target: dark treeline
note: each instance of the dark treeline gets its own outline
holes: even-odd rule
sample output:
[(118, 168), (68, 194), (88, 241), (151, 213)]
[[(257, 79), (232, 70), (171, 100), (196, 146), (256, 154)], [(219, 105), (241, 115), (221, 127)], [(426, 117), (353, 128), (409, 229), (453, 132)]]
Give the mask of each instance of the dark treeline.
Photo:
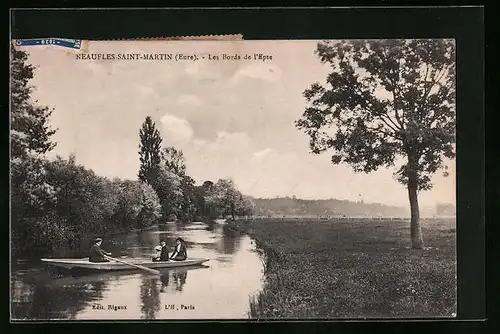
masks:
[(203, 220), (229, 216), (250, 215), (254, 205), (250, 198), (242, 195), (231, 180), (207, 181), (197, 186), (192, 178), (188, 176), (182, 151), (171, 147), (161, 148), (162, 140), (151, 118), (147, 117), (139, 133), (141, 144), (139, 155), (141, 166), (136, 180), (109, 179), (98, 175), (92, 170), (78, 164), (75, 157), (48, 159), (45, 155), (57, 145), (51, 138), (58, 130), (50, 128), (49, 119), (53, 110), (39, 106), (31, 97), (33, 87), (28, 84), (34, 75), (34, 66), (27, 63), (28, 55), (24, 52), (12, 50), (11, 56), (11, 235), (13, 256), (27, 256), (48, 254), (57, 247), (74, 246), (84, 238), (137, 229), (143, 229), (156, 223), (171, 220), (190, 221), (194, 219)]
[[(407, 207), (392, 206), (379, 203), (368, 203), (361, 201), (354, 201), (335, 199), (313, 199), (309, 200), (292, 197), (265, 198), (254, 198), (255, 207), (254, 214), (256, 216), (266, 217), (299, 216), (344, 217), (409, 217), (410, 213)], [(420, 210), (423, 217), (445, 217), (455, 216), (455, 205), (447, 203), (439, 203), (434, 206), (422, 206)]]
[(256, 207), (255, 215), (260, 216), (307, 216), (311, 215), (328, 216), (334, 217), (338, 216), (383, 217), (391, 217), (406, 216), (409, 214), (408, 209), (394, 206), (389, 206), (376, 203), (364, 203), (360, 201), (356, 202), (352, 201), (335, 199), (316, 200), (309, 200), (286, 197), (280, 197), (282, 198), (262, 199), (263, 198), (254, 199)]

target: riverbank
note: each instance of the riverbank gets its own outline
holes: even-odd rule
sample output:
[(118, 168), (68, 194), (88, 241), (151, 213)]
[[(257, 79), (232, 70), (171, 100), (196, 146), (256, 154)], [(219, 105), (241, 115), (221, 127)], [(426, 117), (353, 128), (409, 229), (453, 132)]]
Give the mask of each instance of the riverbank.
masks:
[(396, 317), (451, 317), (456, 311), (455, 220), (436, 220), (425, 222), (422, 227), (427, 248), (423, 250), (410, 250), (409, 223), (404, 221), (385, 221), (357, 222), (336, 220), (311, 222), (269, 220), (259, 221), (238, 221), (230, 223), (233, 228), (246, 233), (256, 241), (257, 246), (265, 252), (265, 271), (266, 283), (263, 291), (250, 302), (250, 318), (363, 318)]

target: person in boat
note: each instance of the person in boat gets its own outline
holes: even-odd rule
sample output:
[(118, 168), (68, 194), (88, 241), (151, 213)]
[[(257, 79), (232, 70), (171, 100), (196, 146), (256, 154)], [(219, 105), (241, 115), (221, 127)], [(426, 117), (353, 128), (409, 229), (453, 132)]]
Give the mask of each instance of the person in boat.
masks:
[(109, 260), (105, 258), (106, 254), (108, 256), (113, 255), (110, 253), (105, 251), (100, 248), (101, 245), (103, 240), (100, 238), (96, 238), (93, 245), (92, 246), (89, 253), (89, 261), (92, 262), (109, 262)]
[(155, 252), (152, 257), (152, 261), (155, 262), (161, 261), (161, 257), (162, 247), (160, 246), (156, 246), (155, 248)]
[(183, 261), (187, 259), (187, 251), (185, 245), (185, 243), (183, 239), (179, 237), (179, 238), (176, 239), (176, 246), (174, 251), (170, 259), (176, 261)]
[(160, 261), (169, 261), (169, 257), (168, 248), (165, 241), (163, 240), (162, 239), (160, 243), (161, 247)]

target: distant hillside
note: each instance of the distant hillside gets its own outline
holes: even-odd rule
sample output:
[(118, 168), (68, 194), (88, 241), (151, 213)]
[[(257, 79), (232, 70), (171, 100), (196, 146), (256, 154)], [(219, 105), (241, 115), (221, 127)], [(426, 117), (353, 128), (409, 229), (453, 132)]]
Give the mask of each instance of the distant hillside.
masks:
[(356, 202), (345, 200), (330, 199), (326, 200), (306, 200), (288, 197), (268, 199), (256, 198), (254, 200), (256, 205), (255, 216), (274, 216), (328, 216), (333, 217), (338, 216), (379, 217), (405, 217), (409, 216), (409, 207), (401, 207), (391, 206), (375, 203), (370, 203)]

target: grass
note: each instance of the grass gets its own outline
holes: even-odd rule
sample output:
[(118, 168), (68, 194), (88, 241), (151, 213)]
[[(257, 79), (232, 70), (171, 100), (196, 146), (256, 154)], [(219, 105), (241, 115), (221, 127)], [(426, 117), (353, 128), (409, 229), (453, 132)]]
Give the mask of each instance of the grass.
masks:
[(264, 252), (265, 272), (265, 285), (261, 293), (251, 298), (249, 317), (258, 319), (281, 318), (326, 318), (451, 317), (456, 311), (455, 220), (441, 220), (423, 221), (423, 231), (426, 248), (422, 250), (410, 249), (409, 221), (344, 221), (336, 220), (311, 222), (268, 220), (267, 221), (237, 222), (232, 223), (233, 228), (249, 234)]

